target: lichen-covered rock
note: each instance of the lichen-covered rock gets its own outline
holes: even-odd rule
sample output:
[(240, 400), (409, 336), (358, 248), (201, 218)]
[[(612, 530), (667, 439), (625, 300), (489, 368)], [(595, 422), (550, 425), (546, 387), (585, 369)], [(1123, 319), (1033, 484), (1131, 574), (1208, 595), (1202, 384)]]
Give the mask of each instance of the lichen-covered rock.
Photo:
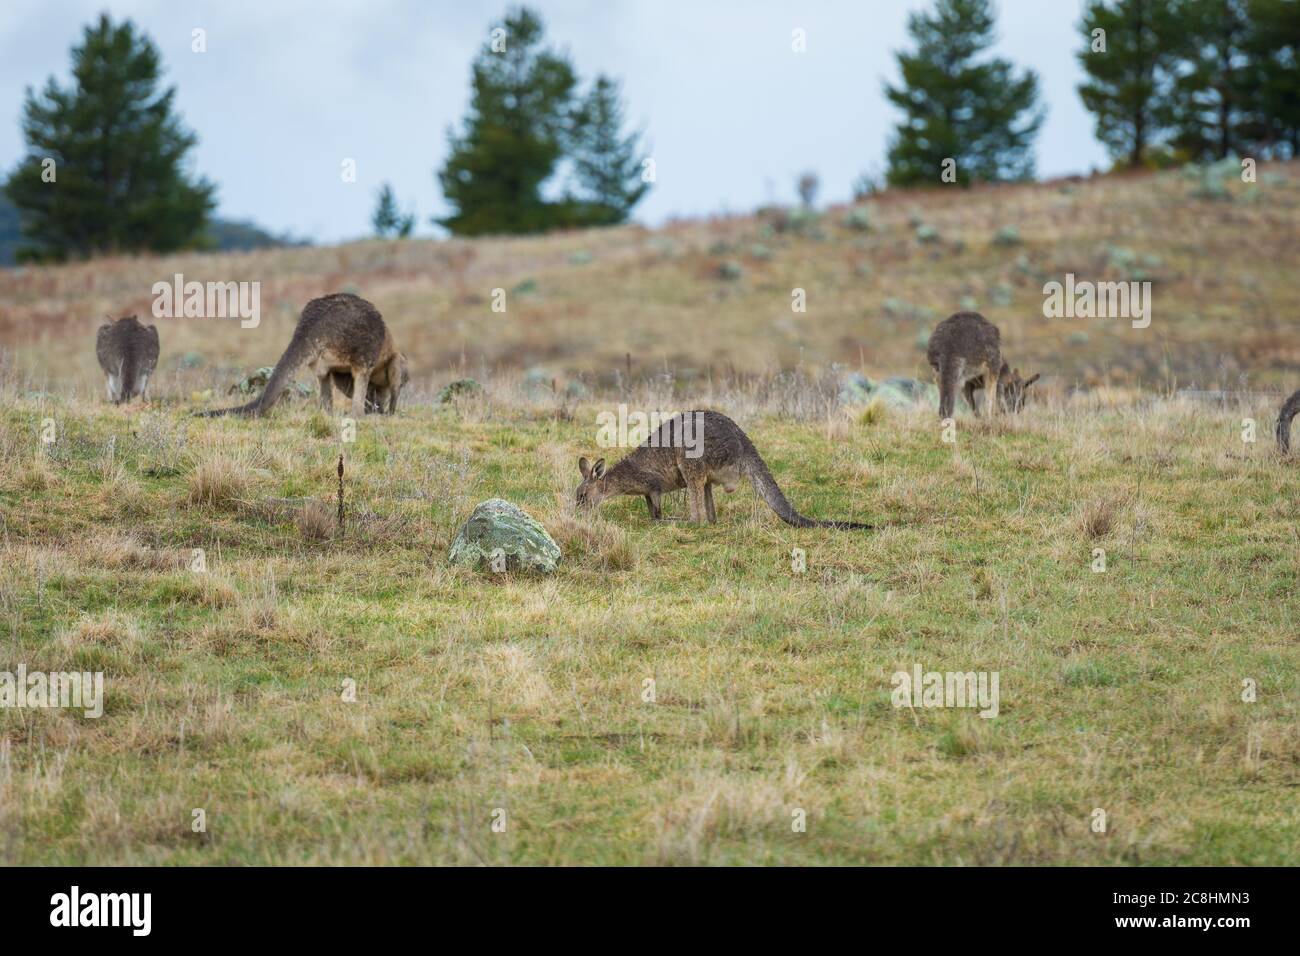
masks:
[(459, 379), (451, 382), (444, 386), (438, 394), (437, 401), (442, 404), (446, 404), (460, 397), (471, 395), (482, 391), (482, 387), (475, 379)]
[[(260, 367), (230, 386), (227, 390), (228, 394), (240, 394), (247, 395), (260, 392), (266, 387), (274, 370), (274, 367)], [(308, 396), (313, 394), (313, 387), (297, 381), (286, 391), (299, 396)]]
[(480, 503), (454, 539), (449, 555), (450, 562), (491, 571), (526, 571), (542, 573), (554, 573), (561, 556), (560, 548), (541, 524), (517, 506), (503, 499), (495, 498)]

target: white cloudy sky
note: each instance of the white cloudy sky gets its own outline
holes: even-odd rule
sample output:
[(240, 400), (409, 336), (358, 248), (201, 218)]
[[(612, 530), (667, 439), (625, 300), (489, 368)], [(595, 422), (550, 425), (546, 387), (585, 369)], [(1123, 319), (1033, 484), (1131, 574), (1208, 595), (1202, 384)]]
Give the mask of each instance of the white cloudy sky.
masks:
[[(378, 184), (390, 180), (404, 204), (416, 206), (422, 234), (434, 233), (428, 218), (446, 211), (433, 173), (445, 155), (447, 126), (459, 122), (468, 101), (469, 62), (508, 3), (482, 0), (1, 0), (0, 5), (0, 167), (8, 171), (24, 150), (19, 124), (24, 88), (69, 73), (68, 50), (101, 9), (137, 21), (159, 46), (185, 122), (200, 135), (195, 167), (219, 184), (219, 213), (324, 242), (365, 235)], [(769, 200), (791, 200), (796, 174), (810, 168), (821, 176), (823, 201), (843, 200), (863, 169), (882, 169), (887, 136), (897, 117), (882, 96), (882, 80), (896, 76), (892, 51), (906, 45), (905, 16), (929, 0), (532, 0), (545, 19), (552, 43), (567, 48), (582, 79), (603, 70), (623, 80), (631, 120), (647, 130), (657, 164), (658, 184), (636, 212), (642, 222), (750, 208)], [(1107, 161), (1074, 89), (1082, 76), (1076, 58), (1081, 0), (999, 0), (999, 53), (1038, 72), (1049, 115), (1036, 147), (1040, 175), (1085, 172)], [(358, 183), (341, 183), (340, 162), (347, 156), (357, 160)], [(791, 53), (791, 30), (806, 30), (808, 52)], [(207, 30), (207, 53), (191, 52), (191, 30)]]

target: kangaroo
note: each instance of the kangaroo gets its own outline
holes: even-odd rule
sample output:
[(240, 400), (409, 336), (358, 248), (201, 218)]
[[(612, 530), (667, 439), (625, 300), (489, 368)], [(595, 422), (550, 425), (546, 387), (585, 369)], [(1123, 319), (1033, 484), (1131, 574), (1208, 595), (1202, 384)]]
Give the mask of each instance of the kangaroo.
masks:
[[(206, 417), (235, 414), (257, 417), (266, 414), (279, 399), (297, 369), (305, 363), (319, 380), (322, 407), (328, 410), (332, 401), (333, 372), (346, 369), (353, 381), (352, 415), (358, 419), (363, 415), (371, 376), (376, 369), (387, 366), (399, 354), (377, 308), (366, 300), (349, 293), (338, 293), (311, 300), (303, 309), (288, 346), (276, 365), (262, 394), (246, 405), (200, 413)], [(394, 402), (391, 386), (386, 386)]]
[(957, 384), (962, 383), (967, 403), (974, 414), (980, 415), (974, 396), (975, 390), (984, 389), (986, 411), (991, 418), (999, 404), (1004, 410), (1017, 412), (1023, 409), (1026, 389), (1040, 378), (1038, 373), (1027, 380), (1022, 380), (1018, 369), (1012, 370), (1002, 357), (1000, 345), (1000, 333), (997, 327), (976, 312), (958, 312), (941, 322), (931, 335), (927, 349), (927, 359), (939, 377), (940, 402), (939, 411), (942, 420), (953, 416)]
[(1276, 435), (1279, 451), (1285, 454), (1289, 452), (1290, 438), (1290, 431), (1292, 419), (1300, 412), (1300, 389), (1285, 401), (1280, 410), (1276, 430)]
[(872, 525), (842, 521), (825, 521), (809, 518), (795, 511), (778, 486), (750, 439), (730, 418), (714, 411), (693, 411), (668, 419), (652, 436), (608, 470), (602, 457), (593, 464), (584, 456), (578, 460), (582, 480), (576, 490), (576, 504), (582, 511), (596, 508), (604, 499), (618, 495), (643, 495), (653, 520), (662, 520), (661, 495), (683, 488), (687, 491), (691, 523), (717, 522), (711, 487), (716, 484), (731, 493), (744, 477), (782, 521), (796, 527), (824, 527), (844, 530), (871, 529)]
[[(409, 381), (408, 360), (404, 353), (398, 352), (386, 364), (378, 366), (371, 374), (366, 397), (366, 413), (395, 414), (400, 392)], [(332, 385), (350, 399), (353, 395), (354, 381), (350, 371), (335, 368), (331, 373)], [(322, 406), (328, 408), (332, 401), (332, 395), (322, 395)]]
[(97, 333), (96, 350), (98, 361), (105, 374), (108, 400), (117, 405), (139, 396), (146, 399), (149, 379), (155, 370), (160, 350), (158, 331), (154, 325), (142, 326), (134, 315), (101, 325)]

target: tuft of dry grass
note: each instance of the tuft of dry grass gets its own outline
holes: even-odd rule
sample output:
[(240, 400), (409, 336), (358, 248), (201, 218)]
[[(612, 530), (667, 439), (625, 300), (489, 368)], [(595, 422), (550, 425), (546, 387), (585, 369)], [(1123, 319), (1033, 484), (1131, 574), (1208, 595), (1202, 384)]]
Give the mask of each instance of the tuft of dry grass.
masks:
[(1098, 496), (1083, 502), (1076, 508), (1076, 523), (1086, 540), (1094, 541), (1106, 538), (1117, 528), (1119, 518), (1127, 505), (1127, 501), (1113, 496)]
[(74, 651), (87, 646), (109, 647), (130, 652), (139, 646), (143, 636), (137, 618), (120, 611), (114, 610), (95, 615), (84, 615), (77, 623), (60, 634), (56, 643), (64, 650)]
[(597, 515), (584, 516), (568, 511), (555, 511), (543, 517), (543, 523), (561, 549), (563, 561), (576, 563), (603, 571), (624, 571), (635, 570), (639, 562), (639, 556), (625, 529), (616, 524)]
[(132, 532), (113, 529), (108, 531), (96, 533), (81, 546), (81, 554), (88, 562), (109, 568), (163, 571), (180, 569), (187, 565), (188, 556), (177, 550), (155, 549), (142, 544)]
[(251, 457), (240, 451), (222, 451), (195, 456), (187, 481), (187, 499), (190, 504), (219, 509), (231, 509), (247, 498), (255, 481), (254, 467)]
[(315, 499), (308, 501), (296, 514), (296, 526), (302, 538), (309, 541), (319, 541), (328, 539), (335, 531), (338, 516), (326, 503)]

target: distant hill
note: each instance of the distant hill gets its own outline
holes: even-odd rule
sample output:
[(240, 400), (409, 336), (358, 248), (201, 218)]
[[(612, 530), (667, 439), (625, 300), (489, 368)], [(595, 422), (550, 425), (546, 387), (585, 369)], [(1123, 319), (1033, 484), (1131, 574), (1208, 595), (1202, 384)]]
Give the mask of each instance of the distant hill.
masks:
[[(264, 248), (274, 248), (311, 245), (307, 240), (296, 240), (288, 236), (277, 236), (251, 222), (220, 219), (214, 219), (209, 230), (216, 251), (242, 251)], [(19, 212), (5, 196), (0, 195), (0, 266), (11, 266), (15, 263), (17, 250), (23, 243), (21, 232)]]

